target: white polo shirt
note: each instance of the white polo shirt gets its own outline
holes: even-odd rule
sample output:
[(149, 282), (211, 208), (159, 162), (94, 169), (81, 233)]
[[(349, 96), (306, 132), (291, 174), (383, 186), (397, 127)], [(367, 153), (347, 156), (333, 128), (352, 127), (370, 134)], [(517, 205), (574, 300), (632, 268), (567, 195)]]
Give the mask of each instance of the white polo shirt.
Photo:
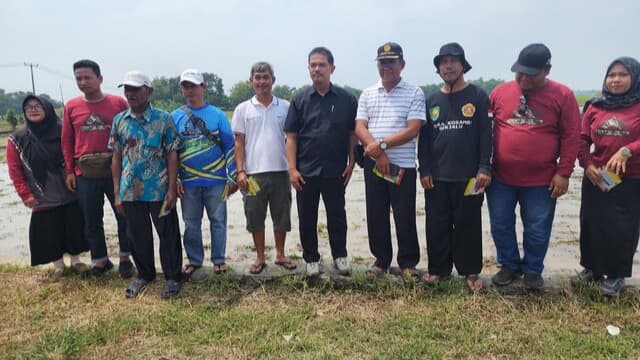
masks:
[(254, 97), (238, 105), (234, 111), (232, 119), (232, 129), (235, 134), (245, 134), (245, 154), (244, 169), (247, 174), (253, 174), (278, 171), (288, 171), (288, 166), (285, 149), (285, 137), (284, 126), (289, 106), (289, 102), (274, 96), (270, 105), (266, 107)]
[[(402, 80), (389, 92), (385, 91), (381, 81), (363, 91), (359, 100), (356, 120), (366, 120), (368, 124), (368, 130), (375, 139), (382, 139), (398, 132), (407, 127), (407, 120), (421, 120), (426, 123), (425, 100), (423, 90)], [(416, 137), (407, 143), (385, 150), (390, 162), (405, 168), (416, 168)]]

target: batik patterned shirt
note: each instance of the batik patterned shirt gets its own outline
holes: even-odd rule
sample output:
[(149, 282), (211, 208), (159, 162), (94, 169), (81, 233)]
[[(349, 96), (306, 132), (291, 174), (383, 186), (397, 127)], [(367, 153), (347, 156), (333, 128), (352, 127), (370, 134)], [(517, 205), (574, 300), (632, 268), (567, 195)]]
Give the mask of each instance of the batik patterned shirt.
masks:
[(167, 155), (171, 152), (176, 152), (180, 145), (180, 141), (172, 119), (168, 112), (148, 106), (141, 118), (137, 118), (130, 108), (116, 115), (113, 122), (109, 144), (109, 148), (122, 155), (122, 170), (120, 178), (120, 190), (119, 194), (121, 201), (162, 201), (168, 189), (168, 178)]

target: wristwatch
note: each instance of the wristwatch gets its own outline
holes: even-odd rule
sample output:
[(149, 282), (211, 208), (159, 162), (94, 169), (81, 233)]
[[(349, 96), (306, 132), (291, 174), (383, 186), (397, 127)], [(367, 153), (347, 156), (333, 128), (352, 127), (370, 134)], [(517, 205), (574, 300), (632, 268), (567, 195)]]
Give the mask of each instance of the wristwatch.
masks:
[(379, 146), (382, 151), (386, 151), (388, 149), (388, 145), (384, 140), (380, 140), (379, 142)]
[(622, 147), (621, 150), (621, 155), (626, 158), (631, 158), (632, 156), (632, 154), (629, 148), (627, 147)]

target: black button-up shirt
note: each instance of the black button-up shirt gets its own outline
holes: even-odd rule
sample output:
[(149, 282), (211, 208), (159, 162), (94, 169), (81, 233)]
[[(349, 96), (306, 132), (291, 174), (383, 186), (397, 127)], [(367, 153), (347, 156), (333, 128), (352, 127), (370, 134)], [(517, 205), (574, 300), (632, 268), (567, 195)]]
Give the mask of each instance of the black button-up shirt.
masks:
[(354, 131), (357, 108), (356, 98), (343, 89), (332, 84), (329, 91), (323, 96), (318, 93), (313, 86), (295, 96), (290, 105), (285, 125), (285, 132), (297, 134), (297, 168), (304, 177), (319, 176), (326, 178), (340, 177), (346, 166), (348, 159), (350, 134)]

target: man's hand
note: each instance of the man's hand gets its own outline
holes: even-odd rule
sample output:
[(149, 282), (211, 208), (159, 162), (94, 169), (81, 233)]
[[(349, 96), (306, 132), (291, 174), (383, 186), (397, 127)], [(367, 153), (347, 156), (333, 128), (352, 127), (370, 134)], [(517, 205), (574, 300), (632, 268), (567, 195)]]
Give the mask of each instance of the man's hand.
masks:
[(618, 176), (622, 176), (626, 171), (626, 163), (628, 158), (622, 155), (622, 147), (611, 157), (605, 166), (606, 169), (610, 171), (615, 172)]
[(345, 168), (343, 172), (342, 171), (342, 176), (344, 180), (344, 185), (346, 189), (352, 175), (352, 173), (354, 169), (355, 163), (349, 163)]
[(433, 177), (431, 176), (425, 176), (420, 178), (421, 186), (422, 184), (423, 189), (430, 190), (434, 188)]
[(125, 210), (123, 205), (119, 197), (118, 193), (114, 193), (114, 205), (118, 213), (123, 216), (125, 215)]
[(589, 165), (585, 171), (585, 174), (589, 180), (593, 185), (598, 187), (602, 192), (606, 191), (602, 183), (603, 179), (602, 176), (597, 168), (592, 164), (590, 165)]
[(568, 189), (569, 178), (555, 173), (551, 181), (548, 189), (551, 193), (551, 198), (558, 198), (566, 193)]
[(245, 191), (247, 190), (247, 186), (248, 184), (247, 182), (248, 178), (245, 172), (243, 171), (244, 172), (239, 172), (237, 175), (237, 185), (240, 190)]
[(38, 205), (38, 201), (32, 196), (23, 201), (24, 205), (29, 208), (32, 209), (36, 206)]
[(297, 169), (293, 168), (289, 170), (290, 180), (291, 184), (297, 191), (301, 191), (303, 186), (305, 183), (304, 179), (302, 175)]
[(174, 208), (176, 204), (177, 201), (176, 192), (170, 188), (166, 193), (164, 201), (166, 202), (167, 206), (166, 205), (166, 210), (170, 210)]
[(183, 197), (184, 193), (184, 187), (181, 182), (177, 182), (176, 185), (176, 192), (178, 197), (181, 198)]
[(76, 181), (75, 174), (67, 174), (65, 182), (66, 182), (66, 186), (70, 192), (75, 192), (76, 188)]
[(236, 192), (237, 192), (238, 188), (238, 185), (233, 183), (229, 183), (228, 192), (228, 194), (226, 195), (230, 196)]
[(385, 175), (389, 175), (390, 171), (390, 162), (388, 157), (385, 152), (381, 152), (379, 156), (375, 159), (376, 165), (379, 171), (381, 172)]
[(372, 141), (365, 147), (364, 151), (364, 155), (370, 157), (372, 157), (376, 159), (383, 153), (382, 149), (380, 147), (379, 142), (375, 141)]
[(490, 185), (492, 177), (488, 175), (483, 173), (478, 172), (476, 175), (476, 179), (475, 190), (482, 190), (483, 191)]

